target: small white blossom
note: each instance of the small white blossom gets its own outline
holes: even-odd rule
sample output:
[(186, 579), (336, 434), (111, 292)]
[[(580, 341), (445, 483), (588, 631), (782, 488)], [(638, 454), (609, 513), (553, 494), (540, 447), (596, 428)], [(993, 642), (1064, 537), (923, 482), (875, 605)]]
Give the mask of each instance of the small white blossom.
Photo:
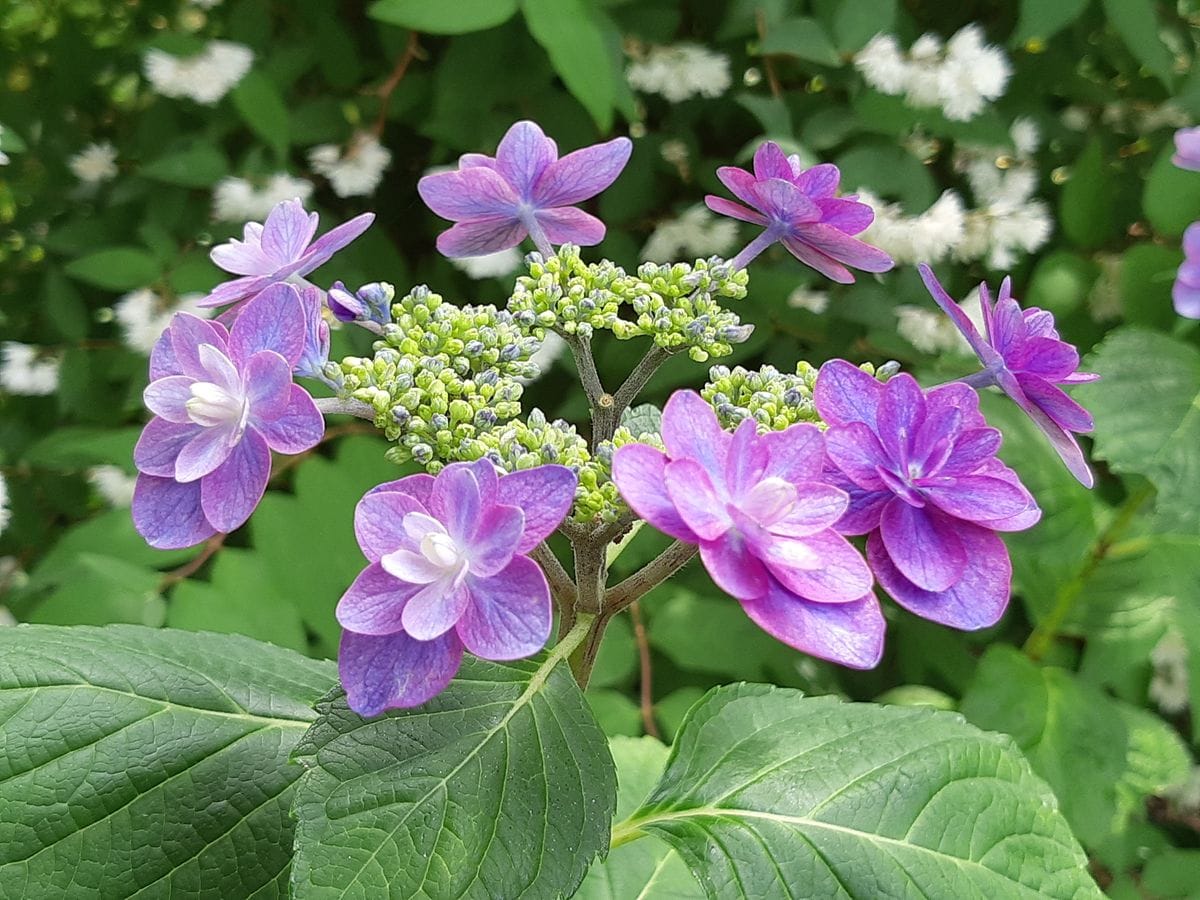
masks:
[(313, 185), (305, 179), (292, 177), (286, 173), (277, 173), (270, 176), (258, 187), (246, 179), (230, 176), (219, 181), (213, 192), (213, 217), (221, 221), (240, 222), (265, 220), (277, 204), (286, 200), (297, 199), (304, 203), (308, 202), (313, 190)]
[(88, 184), (98, 184), (113, 178), (119, 173), (116, 165), (117, 151), (110, 142), (90, 145), (70, 158), (67, 165), (79, 180)]
[(369, 132), (359, 132), (353, 138), (344, 153), (337, 144), (325, 144), (312, 148), (308, 155), (309, 161), (315, 171), (328, 179), (335, 194), (342, 197), (370, 195), (375, 190), (391, 160), (391, 152), (382, 146), (377, 138)]
[(17, 395), (40, 396), (53, 394), (58, 388), (60, 360), (56, 357), (41, 355), (36, 347), (16, 342), (5, 342), (0, 349), (0, 388)]
[(9, 506), (9, 499), (7, 483), (2, 473), (0, 473), (0, 535), (4, 532), (11, 520), (11, 510)]
[(906, 215), (899, 205), (883, 202), (868, 190), (860, 188), (857, 193), (860, 201), (871, 206), (875, 213), (873, 223), (858, 237), (886, 252), (899, 264), (911, 264), (921, 262), (933, 264), (946, 259), (963, 242), (965, 231), (965, 211), (961, 197), (953, 190), (947, 190), (924, 212), (915, 216)]
[(662, 263), (673, 262), (681, 258), (692, 259), (726, 254), (738, 240), (738, 227), (736, 222), (728, 218), (715, 216), (704, 205), (696, 205), (687, 209), (677, 218), (661, 222), (652, 233), (642, 251), (643, 258), (652, 262)]
[(964, 122), (975, 117), (987, 103), (1002, 95), (1011, 74), (1011, 65), (1001, 48), (985, 43), (982, 28), (972, 23), (960, 30), (944, 44), (935, 34), (924, 34), (905, 55), (892, 35), (878, 34), (855, 55), (855, 64), (867, 82), (886, 95), (904, 95), (908, 104), (915, 107), (939, 107), (948, 119)]
[(696, 44), (681, 43), (674, 45), (653, 47), (641, 58), (632, 63), (626, 73), (628, 82), (632, 88), (643, 93), (659, 94), (672, 103), (678, 103), (695, 96), (714, 98), (722, 95), (731, 85), (728, 57)]
[(794, 308), (803, 309), (818, 315), (822, 314), (827, 310), (830, 300), (829, 293), (825, 291), (812, 289), (803, 285), (794, 289), (787, 298), (788, 305)]
[(1032, 120), (1026, 117), (1019, 117), (1012, 122), (1009, 133), (1018, 157), (1027, 158), (1032, 157), (1037, 151), (1041, 144), (1041, 131), (1037, 124)]
[(1181, 712), (1189, 706), (1188, 647), (1179, 632), (1172, 628), (1165, 633), (1152, 650), (1150, 656), (1154, 671), (1148, 692), (1149, 696), (1164, 713), (1173, 714)]
[(143, 61), (145, 74), (157, 92), (167, 97), (188, 98), (205, 105), (213, 105), (228, 93), (249, 71), (255, 55), (247, 46), (227, 41), (216, 40), (210, 42), (200, 53), (186, 57), (179, 57), (158, 49), (147, 50)]
[(198, 304), (206, 295), (202, 293), (191, 293), (180, 296), (173, 302), (161, 296), (147, 287), (123, 295), (114, 306), (114, 316), (121, 329), (123, 340), (128, 347), (148, 355), (176, 312), (187, 312), (202, 318), (210, 318), (216, 310), (201, 308)]
[(450, 263), (473, 279), (479, 280), (510, 275), (522, 265), (524, 256), (516, 247), (491, 253), (470, 257), (449, 258)]
[(136, 479), (118, 466), (112, 465), (99, 465), (89, 469), (87, 475), (88, 480), (104, 500), (115, 508), (125, 508), (131, 505)]
[(959, 348), (959, 333), (948, 317), (941, 313), (914, 305), (900, 305), (894, 308), (897, 316), (897, 332), (918, 350), (928, 354), (934, 354)]
[[(0, 165), (8, 165), (10, 162), (10, 158), (7, 154), (0, 150)], [(4, 127), (0, 124), (0, 136), (2, 136), (4, 131)]]
[(964, 162), (965, 172), (977, 205), (966, 214), (966, 239), (956, 248), (955, 255), (961, 261), (983, 259), (992, 269), (1003, 270), (1011, 268), (1020, 253), (1033, 253), (1048, 241), (1053, 229), (1053, 217), (1045, 202), (1034, 197), (1037, 187), (1037, 172), (1029, 168), (1012, 168), (1001, 170), (987, 160), (974, 158)]
[(528, 359), (538, 367), (538, 375), (530, 378), (517, 378), (520, 383), (528, 385), (542, 378), (552, 367), (554, 363), (562, 354), (567, 345), (564, 339), (555, 332), (547, 331), (544, 339), (538, 350)]

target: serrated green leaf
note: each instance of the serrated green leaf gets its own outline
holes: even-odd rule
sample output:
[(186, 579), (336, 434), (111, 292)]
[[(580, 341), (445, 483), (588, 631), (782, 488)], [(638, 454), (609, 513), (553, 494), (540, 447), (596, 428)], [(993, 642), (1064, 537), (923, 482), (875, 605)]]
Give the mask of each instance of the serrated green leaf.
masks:
[(831, 697), (805, 699), (796, 691), (762, 685), (715, 688), (692, 709), (679, 732), (662, 780), (641, 808), (613, 830), (614, 847), (647, 832), (662, 837), (684, 857), (710, 898), (795, 898), (798, 886), (810, 897), (1027, 897), (1098, 898), (1102, 896), (1087, 874), (1086, 860), (1048, 790), (1006, 736), (980, 732), (956, 715), (924, 709), (842, 703)]
[(143, 249), (134, 247), (111, 247), (92, 252), (67, 263), (63, 268), (66, 274), (81, 281), (112, 291), (121, 291), (146, 286), (158, 277), (160, 270), (159, 264), (154, 255)]
[(1200, 181), (1195, 172), (1183, 170), (1172, 162), (1174, 143), (1169, 141), (1160, 152), (1146, 179), (1142, 199), (1143, 211), (1155, 231), (1164, 236), (1179, 237), (1187, 227), (1200, 216)]
[(456, 0), (452, 3), (432, 3), (427, 0), (376, 0), (368, 9), (368, 15), (377, 20), (392, 25), (435, 34), (459, 34), (492, 28), (506, 22), (518, 9), (518, 0)]
[(1160, 24), (1154, 0), (1102, 0), (1102, 4), (1110, 24), (1136, 58), (1170, 90), (1174, 82), (1172, 54), (1159, 36)]
[(810, 17), (794, 17), (786, 19), (771, 27), (763, 38), (760, 48), (762, 54), (780, 54), (792, 56), (826, 66), (839, 66), (842, 62), (841, 56), (820, 22)]
[(592, 858), (606, 849), (616, 792), (613, 765), (607, 745), (565, 663), (569, 643), (536, 658), (502, 665), (467, 657), (458, 676), (443, 693), (425, 705), (365, 720), (349, 710), (340, 691), (318, 703), (319, 719), (297, 748), (295, 756), (307, 770), (299, 785), (293, 811), (298, 821), (292, 882), (297, 899), (322, 896), (545, 897), (569, 896), (578, 887)]
[(182, 151), (173, 152), (157, 158), (141, 167), (140, 175), (153, 180), (186, 187), (197, 188), (209, 187), (228, 174), (228, 164), (223, 154), (213, 145), (200, 143)]
[(1084, 362), (1082, 369), (1099, 373), (1103, 380), (1076, 388), (1074, 395), (1095, 417), (1095, 454), (1121, 474), (1140, 474), (1150, 479), (1158, 490), (1156, 504), (1164, 526), (1193, 534), (1200, 525), (1200, 454), (1195, 452), (1200, 443), (1200, 351), (1164, 335), (1138, 328), (1122, 328), (1112, 332)]
[(612, 126), (617, 76), (605, 37), (603, 14), (592, 4), (583, 0), (521, 0), (521, 8), (531, 34), (545, 50), (554, 68), (570, 92), (587, 110), (601, 132), (607, 132)]
[(1062, 669), (1039, 667), (1013, 647), (998, 645), (991, 648), (982, 661), (960, 707), (964, 715), (978, 727), (1011, 733), (1037, 773), (1054, 788), (1067, 819), (1083, 842), (1092, 847), (1122, 833), (1131, 817), (1142, 813), (1146, 796), (1186, 777), (1190, 759), (1182, 743), (1169, 726), (1149, 713), (1111, 698)]
[(1009, 41), (1010, 46), (1020, 46), (1031, 40), (1045, 41), (1077, 19), (1088, 6), (1091, 0), (1057, 0), (1050, 2), (1043, 0), (1021, 0), (1018, 22)]
[(276, 82), (260, 72), (251, 71), (244, 76), (231, 93), (233, 103), (245, 124), (273, 148), (280, 159), (285, 157), (289, 140), (289, 113)]
[(659, 435), (662, 425), (662, 410), (654, 404), (646, 403), (627, 409), (621, 416), (620, 425), (629, 429), (634, 436), (639, 438), (644, 435)]
[(292, 786), (302, 771), (287, 761), (290, 751), (314, 717), (310, 704), (335, 681), (334, 666), (239, 637), (194, 634), (125, 626), (103, 628), (26, 626), (0, 629), (0, 807), (0, 895), (17, 897), (82, 896), (279, 896), (280, 879), (289, 866), (293, 825), (288, 815)]
[[(629, 900), (633, 898), (652, 898), (656, 900), (696, 900), (705, 896), (678, 854), (658, 838), (649, 837), (613, 850), (604, 861), (594, 862), (574, 900)], [(659, 779), (670, 750), (654, 737), (613, 737), (608, 744), (615, 764), (619, 789), (614, 822), (624, 819), (640, 805)]]

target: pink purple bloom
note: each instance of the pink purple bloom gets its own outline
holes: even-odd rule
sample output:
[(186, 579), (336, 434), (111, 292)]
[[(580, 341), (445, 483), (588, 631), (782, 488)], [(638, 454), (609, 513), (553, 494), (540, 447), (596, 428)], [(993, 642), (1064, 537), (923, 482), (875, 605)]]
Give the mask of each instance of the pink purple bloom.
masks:
[(1060, 339), (1052, 313), (1035, 307), (1023, 310), (1011, 295), (1011, 279), (1006, 277), (1002, 282), (997, 300), (993, 303), (986, 284), (979, 285), (985, 332), (982, 336), (959, 305), (947, 294), (926, 264), (918, 267), (926, 286), (935, 300), (965, 337), (986, 368), (962, 380), (973, 387), (998, 386), (1026, 413), (1046, 436), (1071, 473), (1085, 486), (1091, 487), (1095, 481), (1073, 433), (1092, 431), (1093, 417), (1057, 385), (1072, 385), (1097, 380), (1099, 375), (1077, 371), (1080, 360), (1076, 348)]
[(633, 144), (623, 137), (574, 151), (559, 159), (556, 143), (531, 121), (518, 121), (508, 131), (499, 144), (495, 158), (479, 154), (464, 154), (459, 161), (459, 170), (424, 176), (418, 183), (418, 193), (435, 214), (457, 223), (437, 237), (437, 250), (449, 257), (477, 256), (515, 247), (528, 235), (545, 258), (553, 254), (553, 244), (595, 245), (603, 239), (606, 227), (599, 219), (574, 207), (610, 186), (628, 162)]
[(134, 459), (139, 472), (131, 510), (136, 527), (152, 546), (163, 548), (189, 547), (219, 532), (229, 532), (243, 525), (264, 493), (271, 469), (271, 451), (292, 455), (313, 448), (324, 434), (324, 420), (307, 391), (292, 382), (292, 371), (304, 351), (306, 336), (305, 314), (293, 287), (279, 284), (247, 303), (231, 330), (186, 313), (177, 314), (154, 347), (150, 363), (151, 382), (144, 392), (145, 403), (154, 414), (135, 447)]
[(344, 629), (338, 667), (351, 709), (367, 717), (391, 708), (418, 706), (444, 689), (459, 668), (464, 649), (488, 660), (510, 660), (529, 656), (543, 647), (551, 628), (551, 597), (544, 573), (527, 555), (559, 525), (573, 503), (577, 477), (567, 466), (547, 465), (499, 476), (489, 460), (447, 465), (436, 477), (420, 473), (373, 489), (359, 502), (354, 519), (358, 542), (369, 563), (339, 602), (336, 615)]
[(864, 231), (875, 218), (872, 208), (853, 197), (835, 197), (841, 176), (837, 167), (829, 163), (803, 169), (797, 156), (787, 157), (776, 142), (765, 142), (754, 155), (753, 173), (737, 167), (721, 167), (717, 173), (722, 183), (743, 203), (737, 203), (711, 194), (704, 199), (710, 210), (766, 228), (730, 262), (736, 268), (742, 268), (775, 242), (781, 242), (797, 259), (834, 281), (851, 284), (856, 280), (847, 266), (870, 272), (884, 272), (893, 268), (893, 260), (884, 252), (852, 236)]
[(898, 603), (919, 616), (953, 627), (974, 630), (997, 622), (1007, 606), (1011, 585), (1011, 566), (1006, 547), (997, 532), (1028, 529), (1040, 518), (1040, 510), (1015, 473), (995, 457), (1002, 435), (983, 420), (974, 389), (957, 382), (923, 392), (911, 375), (899, 374), (885, 385), (841, 359), (826, 363), (819, 372), (814, 397), (819, 412), (829, 427), (825, 436), (831, 479), (850, 493), (850, 507), (836, 527), (844, 534), (868, 534), (867, 559), (878, 581)]
[(278, 203), (262, 224), (254, 222), (245, 224), (243, 241), (233, 239), (214, 248), (210, 254), (214, 263), (222, 269), (240, 277), (218, 286), (200, 304), (205, 307), (217, 307), (246, 301), (274, 283), (299, 279), (315, 270), (364, 232), (374, 219), (374, 213), (365, 213), (333, 229), (314, 242), (319, 214), (306, 212), (300, 200), (294, 199)]
[(1180, 265), (1172, 291), (1174, 307), (1179, 315), (1193, 319), (1200, 319), (1200, 222), (1190, 224), (1183, 236), (1182, 245), (1185, 256), (1184, 262)]
[(879, 661), (883, 647), (884, 623), (868, 569), (858, 551), (832, 528), (848, 507), (849, 495), (823, 481), (824, 440), (816, 426), (801, 424), (760, 436), (753, 421), (745, 420), (733, 434), (722, 430), (711, 407), (692, 391), (678, 391), (671, 397), (663, 413), (662, 432), (666, 453), (644, 444), (627, 444), (614, 451), (613, 480), (634, 511), (660, 531), (687, 543), (698, 544), (702, 561), (718, 587), (735, 597), (758, 625), (778, 639), (809, 654), (857, 668), (870, 668)]
[(1200, 171), (1200, 126), (1178, 130), (1174, 136), (1176, 151), (1172, 158), (1172, 162), (1178, 167), (1195, 171)]

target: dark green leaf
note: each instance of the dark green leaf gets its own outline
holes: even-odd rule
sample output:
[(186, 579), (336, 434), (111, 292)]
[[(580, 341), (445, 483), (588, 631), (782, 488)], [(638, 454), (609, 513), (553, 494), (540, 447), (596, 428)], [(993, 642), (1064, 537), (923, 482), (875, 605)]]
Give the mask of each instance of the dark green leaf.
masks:
[(838, 66), (842, 61), (837, 49), (833, 44), (823, 26), (815, 19), (808, 17), (797, 17), (786, 19), (773, 26), (767, 33), (762, 41), (760, 49), (763, 54), (781, 54), (793, 56), (825, 66)]
[(231, 94), (234, 105), (245, 124), (272, 147), (281, 159), (285, 157), (289, 138), (289, 120), (288, 111), (278, 87), (267, 75), (251, 71), (239, 82)]
[(288, 813), (293, 783), (302, 771), (287, 761), (290, 751), (315, 716), (309, 705), (334, 682), (333, 666), (243, 638), (115, 626), (106, 628), (30, 626), (0, 629), (0, 815), (0, 895), (33, 897), (100, 896), (108, 897), (282, 895), (280, 880), (289, 865), (293, 825)]
[(1200, 217), (1200, 177), (1195, 172), (1182, 170), (1172, 162), (1174, 151), (1174, 142), (1168, 142), (1155, 161), (1146, 180), (1142, 201), (1143, 209), (1147, 218), (1155, 231), (1164, 236), (1175, 237), (1181, 235), (1188, 225)]
[(1062, 29), (1078, 19), (1091, 0), (1055, 0), (1051, 3), (1044, 0), (1021, 0), (1019, 18), (1015, 29), (1009, 41), (1011, 46), (1019, 46), (1031, 40), (1044, 42)]
[(448, 689), (424, 706), (365, 720), (349, 710), (340, 691), (318, 703), (320, 717), (294, 754), (307, 770), (299, 786), (294, 811), (298, 821), (293, 883), (297, 898), (322, 896), (567, 897), (578, 887), (592, 858), (606, 849), (616, 793), (613, 766), (606, 742), (569, 671), (562, 647), (533, 659), (504, 665), (468, 658)]
[(142, 429), (138, 426), (115, 429), (110, 429), (76, 426), (58, 428), (30, 446), (24, 453), (24, 460), (33, 465), (72, 471), (99, 464), (115, 464), (127, 468), (131, 463), (133, 450)]
[(1077, 387), (1074, 397), (1092, 412), (1095, 419), (1095, 454), (1121, 474), (1141, 474), (1150, 479), (1158, 490), (1157, 505), (1165, 526), (1192, 533), (1200, 523), (1200, 454), (1195, 452), (1200, 443), (1200, 352), (1167, 336), (1137, 328), (1116, 329), (1084, 362), (1083, 369), (1100, 373), (1102, 381)]
[(1114, 31), (1119, 34), (1135, 57), (1170, 90), (1174, 82), (1172, 54), (1159, 36), (1160, 25), (1154, 0), (1102, 0), (1103, 8)]
[(711, 898), (795, 898), (798, 886), (809, 897), (921, 897), (964, 896), (1094, 898), (1102, 896), (1087, 874), (1086, 860), (1048, 790), (1006, 736), (977, 731), (958, 716), (933, 710), (842, 703), (831, 697), (805, 699), (796, 691), (761, 685), (716, 688), (694, 707), (680, 730), (663, 778), (642, 807), (613, 830), (614, 847), (647, 832), (662, 837), (682, 855)]
[(71, 277), (111, 291), (122, 291), (145, 286), (157, 278), (160, 271), (159, 264), (153, 255), (147, 251), (136, 247), (110, 247), (93, 252), (67, 263), (63, 270)]
[(618, 74), (614, 69), (604, 35), (605, 20), (599, 10), (586, 0), (521, 0), (521, 8), (530, 32), (547, 53), (554, 68), (570, 92), (587, 110), (601, 132), (607, 132), (612, 124)]
[(56, 588), (23, 617), (29, 622), (52, 625), (103, 625), (119, 623), (154, 626), (162, 626), (165, 616), (165, 605), (158, 588), (161, 577), (156, 571), (112, 557), (93, 553), (80, 553), (61, 571), (54, 573)]
[(1090, 249), (1099, 247), (1112, 237), (1115, 229), (1114, 190), (1111, 177), (1106, 167), (1103, 147), (1099, 139), (1093, 139), (1075, 163), (1069, 181), (1064, 185), (1060, 201), (1060, 218), (1064, 234), (1078, 245)]
[(196, 144), (189, 149), (164, 155), (143, 166), (139, 171), (144, 177), (171, 184), (194, 188), (209, 187), (228, 174), (228, 163), (219, 150), (208, 144)]
[(1121, 257), (1118, 282), (1123, 316), (1126, 323), (1169, 331), (1179, 321), (1173, 307), (1172, 288), (1178, 268), (1184, 257), (1178, 245), (1171, 247), (1147, 242), (1133, 245)]
[(824, 17), (832, 19), (832, 32), (838, 47), (844, 53), (851, 54), (859, 50), (876, 34), (893, 31), (897, 13), (897, 0), (831, 0), (819, 6)]
[(518, 10), (518, 0), (456, 0), (452, 3), (432, 3), (427, 0), (377, 0), (368, 8), (368, 15), (377, 20), (393, 25), (436, 34), (459, 34), (492, 28), (505, 22)]

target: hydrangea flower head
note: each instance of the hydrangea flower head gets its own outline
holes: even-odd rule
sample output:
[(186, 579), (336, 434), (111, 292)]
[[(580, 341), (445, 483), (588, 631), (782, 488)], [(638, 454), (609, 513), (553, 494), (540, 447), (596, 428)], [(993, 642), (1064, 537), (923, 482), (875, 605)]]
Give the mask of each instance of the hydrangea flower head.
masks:
[(569, 243), (585, 246), (598, 244), (606, 234), (603, 222), (574, 206), (609, 187), (627, 164), (633, 145), (624, 137), (577, 150), (559, 159), (557, 145), (532, 121), (518, 121), (508, 131), (499, 144), (495, 158), (479, 154), (464, 154), (457, 170), (427, 175), (418, 182), (418, 193), (435, 214), (457, 223), (437, 237), (437, 250), (449, 257), (479, 256), (517, 246), (528, 235), (546, 259), (555, 254), (551, 245)]
[(847, 493), (823, 481), (824, 440), (814, 425), (800, 424), (759, 436), (754, 420), (744, 420), (733, 435), (721, 429), (714, 410), (694, 391), (678, 391), (671, 398), (663, 411), (662, 434), (667, 453), (637, 442), (616, 449), (613, 460), (613, 480), (636, 513), (659, 530), (679, 540), (699, 545), (701, 559), (717, 586), (737, 599), (754, 622), (778, 639), (809, 654), (861, 669), (875, 666), (882, 653), (884, 623), (867, 566), (856, 550), (832, 528), (850, 504)]
[(1027, 529), (1040, 518), (1040, 510), (1015, 473), (994, 457), (1002, 439), (998, 430), (988, 427), (978, 409), (978, 395), (966, 384), (954, 383), (923, 392), (911, 375), (899, 374), (885, 385), (841, 359), (825, 363), (818, 376), (813, 400), (829, 427), (825, 435), (832, 480), (850, 493), (850, 507), (836, 527), (845, 534), (868, 534), (867, 559), (880, 584), (903, 606), (923, 618), (961, 629), (977, 629), (996, 623), (1007, 606), (1011, 585), (1011, 566), (1005, 545), (996, 532)]
[(1180, 265), (1172, 290), (1174, 308), (1179, 315), (1193, 319), (1200, 319), (1200, 221), (1192, 224), (1184, 231), (1182, 245), (1185, 256), (1184, 262)]
[(1181, 168), (1200, 172), (1200, 127), (1181, 129), (1175, 133), (1174, 140), (1176, 151), (1172, 158), (1173, 164)]
[(306, 346), (306, 315), (294, 287), (277, 284), (246, 304), (231, 330), (183, 312), (176, 315), (151, 354), (150, 383), (143, 394), (146, 404), (154, 414), (135, 447), (134, 458), (139, 474), (133, 500), (133, 518), (138, 530), (153, 547), (167, 548), (189, 547), (219, 532), (229, 532), (243, 525), (264, 493), (271, 469), (271, 451), (292, 455), (313, 448), (324, 434), (324, 420), (307, 391), (292, 382), (292, 373)]
[(359, 503), (355, 516), (356, 537), (369, 563), (340, 601), (336, 615), (344, 630), (339, 653), (339, 670), (351, 709), (367, 717), (389, 708), (418, 706), (444, 689), (458, 669), (464, 649), (484, 659), (504, 661), (532, 655), (543, 647), (551, 628), (551, 597), (544, 573), (527, 555), (559, 525), (573, 503), (578, 476), (566, 466), (545, 465), (500, 476), (489, 460), (450, 464), (435, 476), (413, 475), (371, 490)]
[(872, 208), (853, 197), (835, 197), (841, 176), (837, 167), (827, 163), (803, 170), (798, 156), (787, 157), (777, 143), (765, 142), (755, 153), (752, 172), (736, 167), (718, 168), (718, 178), (742, 203), (708, 194), (704, 202), (715, 212), (766, 228), (730, 262), (736, 268), (743, 268), (774, 242), (782, 242), (795, 257), (838, 283), (853, 283), (855, 279), (847, 266), (871, 272), (889, 271), (894, 263), (886, 253), (852, 236), (864, 231), (874, 219)]
[(1093, 419), (1085, 409), (1069, 397), (1058, 385), (1071, 385), (1098, 380), (1097, 374), (1078, 372), (1079, 355), (1075, 347), (1059, 339), (1052, 313), (1035, 307), (1022, 310), (1011, 294), (1011, 280), (1005, 277), (994, 304), (986, 284), (980, 284), (980, 300), (984, 323), (983, 336), (959, 305), (946, 293), (928, 266), (922, 265), (919, 269), (926, 286), (935, 300), (967, 340), (985, 368), (964, 381), (975, 387), (997, 385), (1026, 413), (1046, 436), (1071, 473), (1085, 486), (1092, 487), (1094, 478), (1073, 433), (1092, 431)]
[(374, 213), (364, 213), (333, 229), (314, 241), (319, 218), (317, 213), (308, 213), (298, 198), (277, 203), (264, 223), (251, 222), (245, 225), (243, 241), (233, 239), (214, 248), (210, 254), (214, 264), (239, 277), (216, 287), (200, 305), (214, 307), (240, 303), (251, 298), (273, 284), (303, 277), (327, 262), (333, 255), (363, 233), (374, 219)]

